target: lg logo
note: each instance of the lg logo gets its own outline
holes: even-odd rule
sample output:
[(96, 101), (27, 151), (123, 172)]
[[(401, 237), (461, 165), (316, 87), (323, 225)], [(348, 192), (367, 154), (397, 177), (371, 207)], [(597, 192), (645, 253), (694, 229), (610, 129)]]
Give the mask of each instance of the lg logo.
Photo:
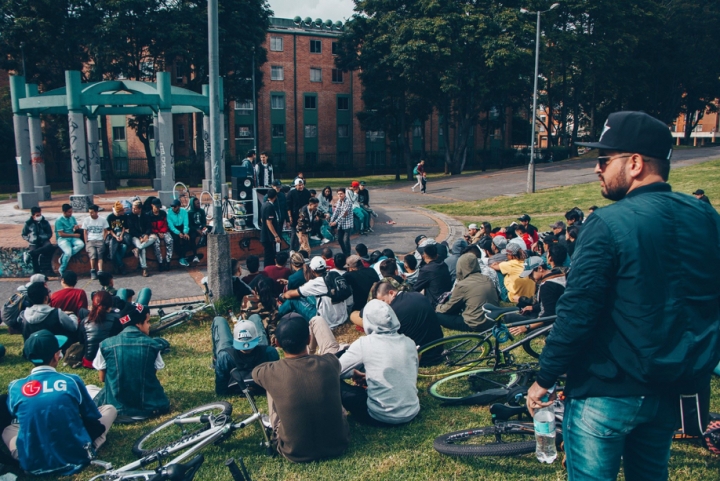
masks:
[(56, 380), (51, 387), (48, 383), (48, 381), (41, 382), (36, 380), (32, 380), (23, 385), (21, 389), (22, 394), (27, 397), (33, 397), (41, 393), (49, 393), (59, 391), (67, 391), (67, 385), (65, 380)]

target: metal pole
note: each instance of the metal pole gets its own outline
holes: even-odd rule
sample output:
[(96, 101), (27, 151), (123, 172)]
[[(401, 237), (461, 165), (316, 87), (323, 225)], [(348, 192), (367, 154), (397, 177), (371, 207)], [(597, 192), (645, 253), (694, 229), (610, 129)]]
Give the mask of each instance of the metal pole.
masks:
[(252, 81), (253, 101), (253, 126), (254, 148), (256, 155), (256, 159), (259, 159), (258, 147), (257, 142), (258, 135), (257, 128), (257, 120), (256, 97), (256, 90), (255, 57), (255, 50), (253, 47), (252, 68)]
[(541, 11), (537, 11), (536, 42), (534, 79), (533, 100), (533, 105), (530, 117), (532, 122), (531, 135), (531, 142), (530, 161), (528, 167), (527, 189), (527, 193), (535, 193), (535, 135), (537, 103), (537, 97), (539, 69), (539, 57), (540, 35), (540, 21)]
[(218, 0), (208, 0), (209, 53), (209, 98), (211, 159), (213, 175), (214, 205), (214, 234), (225, 234), (222, 216), (222, 207), (221, 203), (222, 197), (221, 181), (222, 177), (220, 170), (222, 149), (221, 145), (219, 93), (219, 46), (218, 23)]

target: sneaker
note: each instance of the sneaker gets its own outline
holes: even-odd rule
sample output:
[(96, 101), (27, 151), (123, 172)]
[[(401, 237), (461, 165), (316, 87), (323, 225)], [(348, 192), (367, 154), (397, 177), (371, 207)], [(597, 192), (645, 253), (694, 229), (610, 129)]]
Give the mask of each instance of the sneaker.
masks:
[(329, 240), (324, 238), (323, 240), (322, 238), (321, 245), (322, 245), (332, 242)]
[(200, 261), (199, 257), (198, 256), (194, 256), (192, 260), (192, 263), (199, 263)]
[(412, 192), (415, 192), (415, 187), (414, 186), (411, 188)]
[(369, 228), (366, 230), (372, 233), (374, 233), (374, 230), (371, 228)]
[(180, 266), (189, 267), (189, 264), (186, 258), (181, 258), (179, 261)]
[(31, 257), (29, 252), (28, 251), (24, 251), (22, 256), (23, 258), (23, 263), (25, 264), (29, 264), (31, 261)]
[(95, 269), (91, 269), (90, 274), (91, 280), (96, 280), (98, 279), (97, 275), (97, 271)]
[(318, 236), (311, 236), (310, 239), (316, 241), (321, 241), (321, 238)]
[(266, 414), (261, 414), (261, 421), (263, 425), (266, 429), (272, 429), (272, 425), (271, 425), (269, 416)]
[(142, 276), (145, 277), (149, 277), (149, 274), (146, 268), (143, 268), (142, 271)]
[(133, 255), (137, 258), (139, 258), (139, 250), (138, 248), (134, 248), (132, 251)]

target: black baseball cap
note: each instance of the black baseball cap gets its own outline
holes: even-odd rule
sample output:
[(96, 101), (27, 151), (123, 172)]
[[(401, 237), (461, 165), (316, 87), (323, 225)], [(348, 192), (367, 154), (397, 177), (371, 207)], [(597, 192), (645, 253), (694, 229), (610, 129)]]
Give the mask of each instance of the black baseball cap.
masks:
[(172, 207), (177, 207), (181, 206), (181, 204), (180, 200), (176, 199), (172, 201), (171, 206)]
[(517, 219), (518, 220), (522, 222), (527, 221), (531, 221), (531, 217), (527, 214), (524, 214)]
[(278, 179), (274, 179), (272, 183), (273, 186), (282, 186), (282, 182)]
[(44, 329), (31, 334), (24, 343), (23, 349), (23, 353), (26, 359), (30, 360), (34, 364), (47, 364), (67, 341), (67, 337), (54, 335), (48, 330)]
[(693, 195), (703, 195), (705, 194), (704, 190), (701, 189), (697, 189), (694, 193), (693, 191)]
[(576, 145), (605, 150), (635, 153), (658, 159), (670, 159), (672, 154), (672, 136), (667, 125), (661, 121), (643, 112), (631, 111), (611, 113), (606, 121), (599, 141), (590, 143), (578, 142)]

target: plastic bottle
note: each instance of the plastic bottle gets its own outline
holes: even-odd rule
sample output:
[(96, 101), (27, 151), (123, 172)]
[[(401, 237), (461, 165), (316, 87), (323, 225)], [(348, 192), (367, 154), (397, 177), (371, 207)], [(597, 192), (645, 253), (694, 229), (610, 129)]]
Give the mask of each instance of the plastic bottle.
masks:
[[(533, 416), (536, 442), (536, 455), (538, 460), (542, 463), (551, 464), (557, 457), (557, 451), (555, 441), (556, 436), (554, 403), (552, 405), (536, 410)], [(553, 387), (541, 400), (545, 403), (554, 389)]]

